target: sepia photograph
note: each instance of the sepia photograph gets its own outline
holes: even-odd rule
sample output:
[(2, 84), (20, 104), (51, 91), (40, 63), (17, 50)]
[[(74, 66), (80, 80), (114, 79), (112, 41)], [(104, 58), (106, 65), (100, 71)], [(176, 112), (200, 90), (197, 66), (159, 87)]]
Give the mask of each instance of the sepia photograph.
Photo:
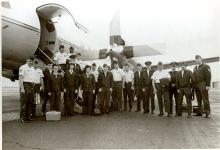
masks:
[(220, 0), (61, 0), (1, 0), (1, 88), (2, 150), (60, 150), (83, 149), (220, 149), (220, 59)]

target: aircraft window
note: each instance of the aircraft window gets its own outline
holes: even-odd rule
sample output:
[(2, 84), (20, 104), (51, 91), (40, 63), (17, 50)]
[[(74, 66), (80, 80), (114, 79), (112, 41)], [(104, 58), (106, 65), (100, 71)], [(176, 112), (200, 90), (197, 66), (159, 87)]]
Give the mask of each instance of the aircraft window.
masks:
[(2, 1), (1, 4), (2, 7), (10, 9), (8, 8), (11, 8), (9, 1)]

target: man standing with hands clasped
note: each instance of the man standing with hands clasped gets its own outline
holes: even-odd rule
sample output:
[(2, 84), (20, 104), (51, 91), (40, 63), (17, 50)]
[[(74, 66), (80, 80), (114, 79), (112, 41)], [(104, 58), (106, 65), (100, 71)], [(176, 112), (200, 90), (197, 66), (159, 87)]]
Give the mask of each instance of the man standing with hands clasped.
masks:
[(69, 70), (65, 72), (64, 77), (64, 92), (66, 93), (66, 97), (64, 105), (65, 106), (64, 110), (65, 109), (64, 115), (67, 116), (72, 116), (74, 113), (74, 102), (76, 94), (78, 91), (78, 77), (75, 71), (74, 70), (74, 64), (75, 63), (71, 62), (69, 64)]
[(122, 93), (123, 81), (123, 77), (124, 73), (122, 69), (119, 68), (119, 65), (117, 61), (115, 61), (114, 64), (114, 69), (111, 70), (113, 71), (111, 71), (113, 75), (113, 90), (112, 94), (113, 102), (113, 110), (116, 111), (122, 111)]
[[(158, 100), (159, 110), (160, 111), (159, 116), (164, 116), (163, 109), (165, 103), (165, 112), (167, 112), (167, 116), (170, 117), (171, 112), (170, 111), (169, 94), (169, 82), (171, 77), (169, 73), (167, 71), (163, 70), (163, 64), (162, 62), (158, 62), (157, 68), (159, 69), (157, 70), (153, 73), (152, 77), (151, 77), (153, 81), (152, 82), (153, 87), (154, 91), (157, 95)], [(163, 101), (164, 99), (164, 102)]]
[(129, 111), (131, 112), (132, 107), (134, 98), (133, 94), (134, 86), (134, 73), (133, 71), (129, 69), (129, 65), (126, 63), (124, 66), (123, 85), (124, 83), (123, 88), (124, 104), (124, 111), (127, 111), (127, 99), (129, 102)]
[(209, 101), (208, 90), (210, 89), (211, 73), (210, 67), (206, 64), (203, 63), (202, 58), (201, 56), (197, 55), (196, 54), (195, 59), (196, 65), (194, 69), (193, 74), (195, 81), (194, 88), (195, 86), (195, 91), (197, 99), (198, 105), (198, 111), (196, 115), (197, 116), (202, 116), (202, 101), (204, 105), (204, 111), (206, 115), (206, 118), (208, 118), (210, 114), (210, 105)]
[(182, 111), (181, 109), (182, 105), (183, 97), (185, 94), (187, 104), (188, 114), (188, 118), (191, 118), (192, 110), (191, 91), (192, 84), (193, 80), (192, 72), (190, 70), (186, 69), (187, 65), (186, 63), (182, 63), (181, 66), (181, 71), (178, 72), (176, 78), (176, 85), (177, 91), (179, 95), (179, 97), (177, 103), (178, 105), (177, 116), (182, 116)]
[(112, 91), (112, 87), (113, 77), (111, 72), (107, 70), (109, 69), (108, 68), (107, 64), (104, 64), (103, 67), (103, 72), (100, 72), (98, 78), (98, 84), (101, 102), (100, 101), (101, 110), (100, 108), (102, 114), (103, 113), (107, 113), (108, 115), (109, 111), (110, 95)]
[(20, 99), (21, 103), (20, 117), (21, 122), (28, 121), (32, 121), (31, 115), (32, 111), (32, 106), (34, 99), (34, 89), (35, 75), (35, 71), (33, 65), (34, 58), (33, 57), (29, 57), (26, 61), (26, 64), (22, 65), (19, 69), (19, 82), (21, 95)]
[(91, 72), (91, 67), (87, 65), (85, 68), (85, 72), (82, 78), (81, 89), (82, 94), (83, 98), (84, 105), (85, 111), (84, 109), (85, 114), (90, 114), (91, 116), (94, 112), (94, 103), (93, 94), (95, 94), (95, 77)]

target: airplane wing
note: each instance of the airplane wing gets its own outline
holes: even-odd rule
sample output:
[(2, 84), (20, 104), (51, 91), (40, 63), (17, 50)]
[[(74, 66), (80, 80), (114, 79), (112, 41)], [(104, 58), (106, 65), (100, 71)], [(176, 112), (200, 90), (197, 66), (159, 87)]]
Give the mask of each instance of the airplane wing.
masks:
[[(202, 59), (204, 63), (210, 63), (219, 62), (219, 57), (208, 57), (210, 58), (206, 58)], [(183, 63), (187, 63), (189, 67), (190, 66), (196, 65), (195, 60), (190, 60), (188, 61), (180, 61), (176, 63), (180, 64)], [(163, 67), (164, 65), (164, 69), (172, 68), (171, 67), (171, 65), (169, 64), (164, 64)], [(156, 67), (156, 65), (155, 65), (151, 67)]]
[[(219, 62), (220, 60), (220, 58), (218, 57), (210, 57), (208, 58), (204, 58), (203, 61), (205, 63), (210, 63)], [(195, 60), (189, 60), (187, 61), (180, 61), (176, 63), (180, 64), (183, 63), (187, 63), (189, 67), (190, 66), (196, 65)], [(129, 59), (128, 62), (133, 66), (131, 67), (134, 71), (136, 70), (136, 66), (138, 62), (132, 59)], [(167, 64), (163, 64), (163, 68), (166, 69), (172, 68), (171, 67), (170, 63), (165, 63)], [(152, 65), (152, 68), (155, 69), (157, 68), (157, 65)], [(144, 69), (146, 68), (144, 67), (143, 67)]]

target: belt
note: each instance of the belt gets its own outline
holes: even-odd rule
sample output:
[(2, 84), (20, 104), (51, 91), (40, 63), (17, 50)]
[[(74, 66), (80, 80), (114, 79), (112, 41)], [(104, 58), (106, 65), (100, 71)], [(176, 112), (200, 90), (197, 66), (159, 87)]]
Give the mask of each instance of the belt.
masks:
[(124, 83), (130, 84), (133, 82), (126, 82)]
[(122, 81), (112, 81), (115, 83), (122, 83)]
[(22, 82), (25, 84), (29, 84), (34, 85), (34, 83), (32, 82)]

